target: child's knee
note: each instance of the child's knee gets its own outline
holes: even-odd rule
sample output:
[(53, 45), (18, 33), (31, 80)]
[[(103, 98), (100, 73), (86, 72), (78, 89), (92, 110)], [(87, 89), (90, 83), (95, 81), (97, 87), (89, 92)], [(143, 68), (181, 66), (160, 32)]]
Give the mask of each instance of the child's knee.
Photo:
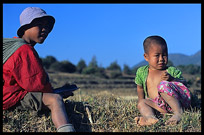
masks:
[(54, 105), (60, 103), (64, 102), (63, 101), (63, 99), (61, 95), (60, 94), (48, 93), (44, 93), (43, 96), (43, 100), (44, 104), (50, 106), (50, 105)]
[(62, 102), (63, 100), (62, 96), (59, 94), (53, 94), (52, 98), (53, 102)]

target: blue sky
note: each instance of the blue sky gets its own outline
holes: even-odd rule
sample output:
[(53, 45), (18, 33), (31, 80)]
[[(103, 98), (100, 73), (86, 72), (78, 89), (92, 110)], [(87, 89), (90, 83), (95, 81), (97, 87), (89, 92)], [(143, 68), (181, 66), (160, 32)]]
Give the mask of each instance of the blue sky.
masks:
[(188, 55), (192, 55), (201, 49), (201, 4), (194, 4), (189, 4), (3, 4), (3, 38), (10, 38), (17, 36), (16, 32), (20, 26), (19, 16), (26, 7), (39, 7), (45, 10), (50, 15), (54, 16), (56, 20), (53, 30), (42, 45), (38, 43), (35, 47), (40, 57), (44, 58), (49, 55), (54, 56), (58, 61), (67, 60), (76, 65), (80, 59), (84, 59), (88, 65), (94, 55), (95, 56), (99, 66), (106, 67), (115, 61), (122, 67), (126, 64), (131, 67), (144, 60), (143, 55), (144, 52), (142, 43), (146, 37), (153, 35), (160, 35), (165, 39), (168, 45), (169, 53), (180, 53)]

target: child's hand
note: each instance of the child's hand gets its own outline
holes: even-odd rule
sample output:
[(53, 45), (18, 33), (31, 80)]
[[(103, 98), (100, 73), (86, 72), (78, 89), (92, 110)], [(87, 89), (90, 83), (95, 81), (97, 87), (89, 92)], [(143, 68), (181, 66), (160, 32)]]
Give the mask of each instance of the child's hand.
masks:
[(67, 97), (72, 96), (75, 94), (72, 92), (78, 89), (79, 89), (75, 84), (71, 84), (71, 85), (67, 83), (61, 87), (54, 89), (54, 93), (60, 94), (63, 98), (69, 98)]
[(162, 73), (161, 77), (161, 81), (171, 81), (175, 78), (173, 77), (166, 71)]

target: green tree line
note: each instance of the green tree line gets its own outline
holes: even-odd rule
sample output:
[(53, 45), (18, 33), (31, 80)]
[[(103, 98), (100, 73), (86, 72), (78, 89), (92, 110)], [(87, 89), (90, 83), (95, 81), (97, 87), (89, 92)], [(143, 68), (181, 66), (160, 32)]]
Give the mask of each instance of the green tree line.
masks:
[[(85, 60), (81, 59), (80, 60), (76, 65), (67, 60), (62, 61), (58, 61), (55, 57), (51, 56), (46, 56), (48, 57), (42, 58), (41, 57), (42, 63), (45, 69), (51, 71), (55, 71), (71, 73), (85, 74), (97, 76), (104, 78), (121, 78), (128, 75), (135, 75), (137, 70), (140, 67), (136, 67), (130, 68), (128, 65), (124, 64), (123, 66), (123, 70), (120, 66), (116, 61), (113, 62), (106, 68), (99, 66), (98, 65), (96, 58), (96, 56), (93, 56), (92, 59), (88, 65), (86, 64)], [(197, 65), (193, 65), (192, 64), (188, 65), (180, 65), (176, 67), (181, 70), (183, 73), (192, 74), (192, 75), (197, 74), (201, 74), (201, 67)], [(169, 60), (168, 65), (169, 66), (173, 66), (173, 62)]]

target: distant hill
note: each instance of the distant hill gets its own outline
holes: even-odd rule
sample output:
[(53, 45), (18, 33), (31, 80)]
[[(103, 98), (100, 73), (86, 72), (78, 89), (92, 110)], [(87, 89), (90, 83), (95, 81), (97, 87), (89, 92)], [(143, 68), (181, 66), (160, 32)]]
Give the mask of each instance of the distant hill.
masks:
[[(199, 65), (200, 67), (201, 63), (201, 50), (199, 51), (193, 55), (188, 56), (188, 55), (177, 53), (173, 54), (169, 54), (169, 60), (173, 62), (174, 66), (183, 65), (187, 65), (192, 64)], [(140, 62), (136, 65), (133, 67), (137, 67), (142, 66), (148, 64), (145, 60), (144, 60)]]

